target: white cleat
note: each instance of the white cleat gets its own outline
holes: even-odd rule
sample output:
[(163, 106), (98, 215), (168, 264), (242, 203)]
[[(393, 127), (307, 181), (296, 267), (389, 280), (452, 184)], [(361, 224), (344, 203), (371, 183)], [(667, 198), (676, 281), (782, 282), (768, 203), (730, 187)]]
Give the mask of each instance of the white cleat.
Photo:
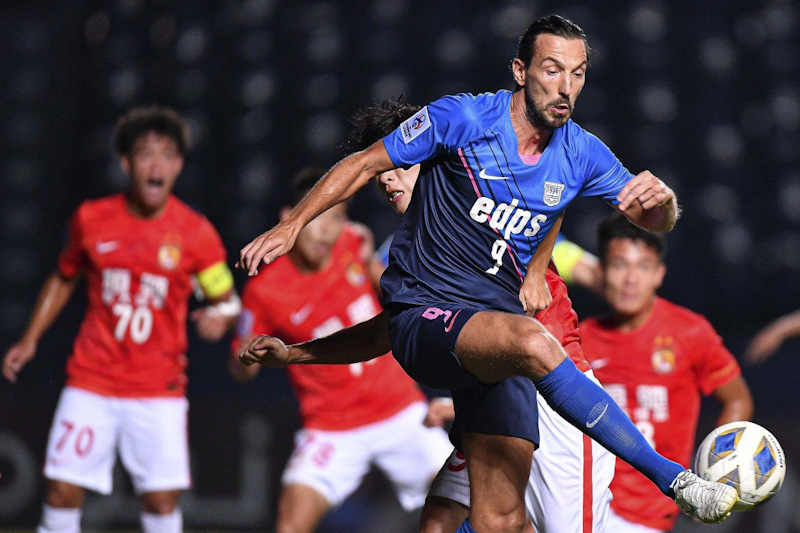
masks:
[(670, 486), (675, 492), (675, 501), (682, 511), (688, 515), (698, 519), (705, 523), (718, 523), (727, 519), (739, 498), (737, 490), (733, 487), (717, 482), (705, 481), (687, 469), (678, 475)]

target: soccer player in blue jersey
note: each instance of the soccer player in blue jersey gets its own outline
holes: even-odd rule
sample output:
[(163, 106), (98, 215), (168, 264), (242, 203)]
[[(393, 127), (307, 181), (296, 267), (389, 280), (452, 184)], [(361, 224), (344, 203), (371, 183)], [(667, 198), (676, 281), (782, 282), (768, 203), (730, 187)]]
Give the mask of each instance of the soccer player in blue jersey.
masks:
[[(300, 229), (317, 215), (350, 196), (377, 173), (421, 163), (420, 177), (390, 252), (390, 265), (382, 279), (393, 353), (410, 375), (422, 383), (464, 394), (516, 376), (526, 377), (561, 416), (642, 472), (686, 512), (706, 522), (724, 521), (738, 498), (734, 488), (704, 481), (656, 453), (610, 397), (576, 368), (557, 341), (535, 320), (525, 316), (550, 303), (544, 276), (552, 250), (538, 244), (554, 245), (548, 232), (576, 196), (598, 196), (610, 202), (631, 221), (651, 231), (671, 231), (677, 217), (677, 204), (672, 191), (649, 171), (632, 176), (603, 143), (570, 120), (588, 63), (588, 49), (582, 29), (555, 14), (535, 21), (524, 34), (512, 66), (516, 91), (445, 97), (424, 108), (384, 140), (339, 162), (278, 226), (255, 239), (240, 254), (239, 266), (253, 276), (263, 260), (268, 263), (291, 248)], [(523, 496), (537, 429), (522, 423), (513, 434), (498, 435), (489, 428), (494, 418), (530, 399), (522, 390), (519, 401), (478, 413), (468, 399), (456, 406), (456, 417), (466, 421), (461, 441), (470, 473), (471, 511), (459, 532), (521, 531), (525, 520)]]

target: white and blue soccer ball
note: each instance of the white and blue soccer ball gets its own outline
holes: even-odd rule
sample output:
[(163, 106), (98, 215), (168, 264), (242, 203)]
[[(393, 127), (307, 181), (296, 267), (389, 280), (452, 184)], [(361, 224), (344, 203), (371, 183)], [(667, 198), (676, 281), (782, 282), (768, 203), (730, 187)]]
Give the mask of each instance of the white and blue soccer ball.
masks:
[(700, 445), (695, 458), (695, 472), (703, 479), (727, 484), (737, 489), (740, 499), (734, 508), (735, 512), (750, 510), (768, 500), (777, 493), (783, 482), (786, 470), (785, 455), (776, 438), (764, 428), (752, 422), (739, 421), (722, 425), (711, 432)]

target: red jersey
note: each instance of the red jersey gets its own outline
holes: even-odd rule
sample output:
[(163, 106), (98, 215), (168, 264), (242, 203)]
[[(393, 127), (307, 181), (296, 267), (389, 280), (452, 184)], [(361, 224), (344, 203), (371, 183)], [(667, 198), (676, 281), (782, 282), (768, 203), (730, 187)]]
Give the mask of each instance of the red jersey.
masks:
[[(346, 327), (371, 319), (380, 312), (380, 305), (366, 273), (366, 266), (360, 254), (361, 239), (353, 230), (346, 228), (334, 247), (329, 264), (322, 270), (311, 273), (300, 273), (288, 256), (280, 257), (269, 265), (262, 267), (258, 276), (249, 280), (243, 291), (243, 310), (238, 335), (245, 338), (260, 334), (276, 336), (289, 343), (297, 343), (328, 335)], [(366, 362), (347, 365), (290, 365), (286, 368), (298, 399), (304, 427), (325, 430), (346, 430), (383, 420), (397, 413), (412, 403), (425, 398), (390, 353)], [(234, 339), (234, 352), (239, 347), (239, 341)]]
[[(657, 452), (687, 467), (690, 465), (700, 407), (700, 395), (706, 395), (740, 375), (741, 371), (736, 361), (707, 320), (700, 315), (657, 297), (650, 318), (636, 331), (624, 332), (617, 330), (609, 319), (590, 318), (580, 323), (583, 348), (596, 376), (609, 394), (633, 421)], [(627, 463), (617, 459), (615, 475), (610, 487), (614, 496), (611, 505), (615, 512), (626, 520), (660, 530), (670, 530), (680, 510), (671, 499), (663, 495), (653, 483)]]
[(581, 372), (588, 371), (590, 367), (585, 358), (581, 343), (581, 336), (579, 330), (578, 317), (572, 306), (565, 283), (556, 269), (552, 261), (545, 273), (545, 279), (552, 297), (551, 303), (549, 307), (537, 313), (535, 317), (556, 339), (564, 348), (566, 353)]
[[(226, 254), (220, 238), (208, 220), (171, 195), (164, 212), (156, 219), (138, 219), (128, 211), (124, 194), (83, 202), (70, 221), (69, 243), (59, 257), (58, 270), (67, 279), (83, 272), (87, 275), (88, 308), (67, 364), (67, 384), (107, 396), (138, 397), (183, 396), (186, 388), (185, 376), (187, 339), (186, 326), (188, 299), (193, 292), (192, 276), (227, 269), (225, 265)], [(223, 282), (227, 292), (233, 285)]]

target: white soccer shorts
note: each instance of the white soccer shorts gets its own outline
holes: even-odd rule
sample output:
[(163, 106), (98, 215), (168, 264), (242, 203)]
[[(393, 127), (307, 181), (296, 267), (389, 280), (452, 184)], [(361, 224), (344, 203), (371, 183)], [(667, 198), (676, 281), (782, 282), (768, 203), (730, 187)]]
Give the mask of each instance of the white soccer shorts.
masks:
[(188, 401), (184, 398), (124, 398), (103, 396), (74, 387), (65, 387), (60, 397), (49, 435), (44, 472), (46, 479), (63, 481), (104, 494), (112, 493), (112, 476), (117, 452), (130, 477), (137, 494), (157, 491), (186, 489), (191, 486), (187, 434)]
[[(526, 494), (526, 509), (537, 533), (599, 533), (605, 530), (611, 496), (609, 486), (614, 473), (615, 459), (613, 455), (554, 412), (541, 396), (537, 396), (539, 415), (540, 447), (535, 451)], [(470, 502), (468, 471), (463, 456), (454, 451), (431, 485), (430, 494), (446, 498), (468, 506)], [(587, 371), (585, 375), (597, 383), (592, 371)]]
[(610, 533), (665, 533), (661, 530), (642, 525), (630, 522), (616, 514), (613, 509), (609, 509), (608, 519), (606, 525), (606, 530)]
[(345, 431), (327, 431), (311, 429), (302, 429), (295, 434), (295, 448), (282, 477), (283, 485), (304, 485), (312, 488), (324, 496), (331, 506), (337, 506), (355, 491), (372, 465), (378, 466), (393, 484), (400, 504), (408, 511), (423, 506), (432, 479), (453, 448), (442, 428), (426, 428), (422, 423), (427, 412), (427, 404), (418, 401), (386, 420)]

